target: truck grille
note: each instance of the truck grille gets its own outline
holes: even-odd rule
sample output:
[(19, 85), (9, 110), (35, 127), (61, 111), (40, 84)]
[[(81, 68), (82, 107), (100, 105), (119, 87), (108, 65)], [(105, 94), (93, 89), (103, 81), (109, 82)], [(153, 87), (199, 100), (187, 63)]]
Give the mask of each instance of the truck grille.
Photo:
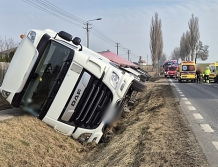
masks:
[(81, 91), (82, 93), (81, 97), (77, 99), (79, 100), (79, 101), (75, 108), (73, 112), (71, 110), (72, 115), (68, 118), (66, 118), (66, 113), (71, 113), (69, 111), (70, 107), (73, 108), (72, 103), (73, 105), (72, 101), (75, 97), (74, 95), (82, 81), (83, 77), (80, 77), (80, 78), (71, 95), (66, 105), (65, 106), (61, 116), (60, 117), (61, 121), (65, 122), (65, 123), (73, 125), (77, 128), (78, 127), (80, 127), (88, 129), (93, 129), (97, 127), (101, 122), (104, 115), (107, 109), (107, 108), (111, 103), (113, 98), (112, 93), (107, 86), (103, 83), (101, 79), (96, 78), (95, 76), (91, 74), (86, 71), (83, 71), (81, 76), (83, 76), (88, 73), (89, 77), (89, 80), (85, 89)]

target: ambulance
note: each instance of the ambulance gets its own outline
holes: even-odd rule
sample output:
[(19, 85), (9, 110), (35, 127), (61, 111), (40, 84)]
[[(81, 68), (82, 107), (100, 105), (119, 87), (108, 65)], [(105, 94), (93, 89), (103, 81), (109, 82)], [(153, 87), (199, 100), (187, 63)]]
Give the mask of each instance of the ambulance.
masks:
[(196, 65), (194, 61), (182, 61), (181, 66), (180, 64), (180, 68), (178, 80), (180, 82), (184, 81), (188, 81), (195, 82), (196, 80)]
[(216, 81), (218, 77), (217, 78), (218, 74), (218, 62), (214, 62), (216, 63), (210, 63), (209, 67), (210, 69), (210, 73), (209, 78), (210, 82), (216, 82)]

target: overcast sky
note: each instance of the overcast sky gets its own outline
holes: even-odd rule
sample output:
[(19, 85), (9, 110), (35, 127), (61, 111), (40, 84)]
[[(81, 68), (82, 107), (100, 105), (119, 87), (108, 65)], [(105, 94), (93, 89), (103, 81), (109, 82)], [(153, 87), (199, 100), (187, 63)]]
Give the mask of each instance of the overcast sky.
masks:
[[(93, 19), (101, 17), (102, 20), (92, 22), (97, 28), (114, 41), (131, 50), (130, 59), (137, 62), (138, 56), (142, 56), (143, 59), (147, 61), (147, 54), (150, 62), (149, 35), (151, 19), (155, 12), (157, 12), (162, 21), (162, 26), (164, 45), (163, 52), (169, 56), (174, 48), (179, 45), (182, 33), (188, 30), (188, 22), (192, 13), (199, 18), (200, 38), (203, 42), (205, 44), (209, 45), (209, 57), (208, 62), (218, 61), (217, 53), (218, 45), (218, 1), (212, 0), (139, 0), (60, 0), (46, 0), (49, 2), (57, 6), (65, 11), (86, 21), (87, 20)], [(77, 26), (68, 22), (63, 19), (56, 17), (26, 3), (21, 0), (0, 0), (0, 35), (14, 38), (14, 40), (20, 42), (19, 35), (32, 28), (37, 29), (52, 29), (58, 32), (62, 30), (69, 32), (74, 36), (79, 36), (82, 40), (82, 44), (86, 46), (86, 32), (82, 27), (82, 23), (76, 23), (81, 26)], [(90, 29), (90, 48), (97, 52), (100, 51), (110, 50), (116, 53), (116, 49), (115, 44), (109, 43), (96, 37), (92, 32), (94, 31)], [(120, 48), (119, 53), (122, 57), (127, 58), (126, 52)], [(33, 0), (36, 1), (43, 1), (41, 0)]]

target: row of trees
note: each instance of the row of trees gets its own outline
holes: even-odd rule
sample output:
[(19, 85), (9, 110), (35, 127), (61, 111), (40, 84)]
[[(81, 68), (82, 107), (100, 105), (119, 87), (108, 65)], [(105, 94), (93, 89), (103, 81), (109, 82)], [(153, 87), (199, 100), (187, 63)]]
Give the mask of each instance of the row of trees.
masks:
[(11, 49), (17, 47), (17, 43), (15, 42), (14, 41), (12, 38), (9, 38), (5, 36), (5, 37), (0, 36), (0, 52)]
[(156, 12), (154, 17), (152, 17), (150, 29), (150, 47), (152, 63), (153, 67), (157, 64), (158, 64), (158, 68), (160, 66), (160, 62), (163, 54), (163, 43), (162, 30), (162, 26), (161, 19), (158, 18), (158, 12), (157, 14)]
[(16, 48), (18, 44), (15, 42), (14, 41), (12, 38), (9, 38), (5, 36), (5, 37), (0, 36), (0, 61), (3, 62), (10, 62), (15, 52), (15, 49), (13, 48)]
[(208, 51), (209, 46), (207, 45), (203, 45), (203, 43), (200, 39), (199, 25), (199, 21), (198, 17), (194, 17), (193, 13), (192, 16), (188, 23), (188, 25), (189, 29), (184, 33), (182, 35), (180, 41), (180, 47), (175, 47), (171, 54), (171, 59), (179, 60), (180, 59), (184, 61), (190, 60), (191, 61), (195, 61), (196, 64), (197, 59), (206, 60), (209, 56), (209, 49)]
[[(197, 59), (206, 60), (208, 59), (209, 53), (208, 48), (210, 47), (207, 45), (203, 45), (203, 43), (200, 39), (199, 24), (199, 19), (192, 14), (192, 15), (188, 23), (188, 28), (189, 28), (186, 32), (182, 34), (180, 41), (180, 45), (179, 47), (175, 47), (171, 54), (171, 55), (170, 59), (174, 59), (177, 60), (181, 59), (183, 61), (188, 61), (188, 60), (197, 62)], [(152, 17), (150, 28), (150, 44), (151, 58), (153, 67), (157, 65), (158, 65), (158, 67), (163, 64), (166, 60), (167, 59), (167, 55), (163, 53), (163, 43), (162, 30), (162, 26), (161, 19), (158, 18), (158, 13), (155, 13), (154, 17)]]

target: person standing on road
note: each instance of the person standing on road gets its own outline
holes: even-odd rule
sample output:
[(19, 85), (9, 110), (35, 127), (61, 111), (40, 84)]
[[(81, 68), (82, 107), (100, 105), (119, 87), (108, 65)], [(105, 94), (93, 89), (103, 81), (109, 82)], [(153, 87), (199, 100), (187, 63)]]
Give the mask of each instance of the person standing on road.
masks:
[(200, 68), (200, 84), (203, 82), (204, 78), (204, 72), (202, 68)]
[(204, 73), (205, 83), (209, 83), (209, 79), (210, 71), (209, 67), (207, 67)]
[(196, 71), (196, 77), (197, 83), (200, 83), (200, 75), (201, 73), (199, 67)]

